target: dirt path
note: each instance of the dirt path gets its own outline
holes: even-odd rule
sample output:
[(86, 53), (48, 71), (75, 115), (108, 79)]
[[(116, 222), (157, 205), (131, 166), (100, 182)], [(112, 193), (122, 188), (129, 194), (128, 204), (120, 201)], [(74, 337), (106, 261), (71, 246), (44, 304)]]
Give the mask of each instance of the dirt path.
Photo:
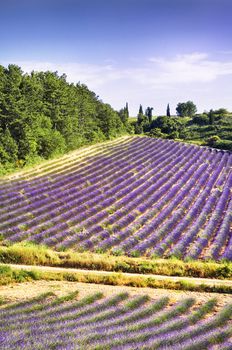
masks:
[[(22, 301), (39, 295), (46, 292), (51, 291), (58, 296), (61, 296), (78, 289), (80, 298), (81, 297), (100, 291), (105, 295), (108, 296), (118, 293), (122, 291), (126, 291), (132, 295), (139, 294), (148, 294), (153, 300), (167, 295), (173, 302), (180, 300), (187, 297), (193, 297), (200, 303), (204, 302), (212, 298), (217, 298), (219, 307), (232, 302), (232, 295), (226, 294), (184, 291), (147, 288), (142, 288), (122, 286), (115, 286), (99, 284), (92, 284), (75, 282), (61, 281), (50, 281), (38, 280), (40, 281), (35, 281), (20, 283), (16, 283), (4, 286), (0, 286), (0, 297), (9, 302)], [(184, 280), (193, 282), (197, 284), (205, 283), (209, 285), (218, 284), (223, 284), (232, 286), (232, 281), (182, 277), (174, 277), (155, 275), (149, 275), (125, 273), (126, 276), (138, 276), (146, 278), (151, 277), (161, 280), (161, 279), (176, 281)], [(72, 268), (62, 268), (41, 266), (16, 265), (12, 264), (10, 266), (14, 269), (34, 270), (60, 272), (72, 272), (95, 273), (101, 275), (105, 275), (112, 274), (112, 272), (91, 270), (84, 270)]]
[(168, 290), (164, 289), (142, 288), (122, 286), (115, 286), (74, 282), (60, 281), (47, 281), (39, 280), (41, 281), (36, 281), (12, 284), (13, 285), (0, 286), (0, 297), (9, 302), (13, 302), (24, 301), (33, 297), (35, 297), (43, 293), (50, 291), (59, 296), (67, 295), (70, 292), (78, 290), (80, 298), (96, 292), (101, 292), (106, 296), (110, 296), (122, 292), (127, 292), (132, 295), (148, 295), (153, 299), (157, 299), (166, 296), (168, 296), (173, 303), (184, 298), (191, 297), (196, 299), (198, 303), (203, 303), (210, 299), (215, 298), (218, 300), (218, 307), (221, 307), (228, 303), (232, 303), (232, 296), (227, 294), (209, 293), (203, 293), (186, 291)]
[[(153, 278), (157, 279), (158, 280), (170, 280), (174, 282), (181, 281), (187, 281), (191, 283), (191, 282), (198, 285), (203, 284), (211, 286), (216, 285), (221, 285), (228, 286), (232, 287), (232, 280), (221, 280), (217, 279), (199, 278), (188, 277), (170, 276), (159, 275), (149, 274), (125, 273), (123, 273), (124, 276), (132, 277)], [(87, 273), (91, 274), (92, 273), (100, 275), (110, 275), (114, 272), (104, 271), (92, 270), (88, 270), (72, 268), (63, 268), (57, 267), (41, 266), (25, 265), (9, 264), (7, 265), (15, 269), (34, 270), (42, 271), (59, 272), (64, 272), (83, 273)]]

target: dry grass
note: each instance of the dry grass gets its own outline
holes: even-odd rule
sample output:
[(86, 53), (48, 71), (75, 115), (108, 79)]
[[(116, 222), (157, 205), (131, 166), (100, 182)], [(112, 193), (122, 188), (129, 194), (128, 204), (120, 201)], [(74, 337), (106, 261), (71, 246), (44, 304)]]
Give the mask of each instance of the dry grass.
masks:
[(232, 279), (232, 262), (218, 262), (190, 261), (186, 262), (178, 259), (159, 259), (137, 258), (133, 258), (122, 256), (115, 256), (107, 254), (97, 254), (89, 252), (79, 253), (70, 251), (64, 252), (56, 252), (43, 246), (26, 243), (20, 243), (8, 247), (0, 246), (0, 263), (11, 264), (38, 265), (62, 267), (115, 272), (124, 272), (131, 273), (152, 274), (170, 276), (177, 276), (188, 277), (205, 278)]

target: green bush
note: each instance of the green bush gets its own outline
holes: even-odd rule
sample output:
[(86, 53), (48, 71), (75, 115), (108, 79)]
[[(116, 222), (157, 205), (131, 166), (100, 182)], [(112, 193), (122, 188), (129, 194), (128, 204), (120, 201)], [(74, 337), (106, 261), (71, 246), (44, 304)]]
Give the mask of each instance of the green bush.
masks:
[(209, 118), (207, 114), (203, 114), (201, 115), (197, 115), (193, 117), (192, 122), (193, 124), (202, 125), (208, 125), (209, 123)]
[(219, 136), (215, 135), (212, 136), (206, 140), (207, 145), (212, 146), (210, 147), (215, 147), (217, 143), (221, 141)]
[(160, 128), (155, 128), (151, 130), (149, 130), (151, 131), (146, 134), (150, 137), (164, 138), (165, 139), (168, 135), (164, 133), (163, 134)]
[(232, 151), (232, 141), (228, 140), (218, 140), (217, 142), (216, 140), (215, 146), (216, 148), (226, 150)]

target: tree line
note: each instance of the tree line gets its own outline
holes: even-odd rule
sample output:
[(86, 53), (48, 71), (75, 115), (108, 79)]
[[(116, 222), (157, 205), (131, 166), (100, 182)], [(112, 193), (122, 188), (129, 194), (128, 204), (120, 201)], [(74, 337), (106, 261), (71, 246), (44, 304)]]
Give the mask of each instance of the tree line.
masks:
[[(153, 120), (152, 114), (154, 107), (147, 107), (144, 114), (142, 105), (140, 103), (139, 111), (137, 116), (137, 120), (134, 124), (135, 133), (139, 134), (148, 132), (153, 131), (154, 135), (154, 129), (162, 129), (163, 132), (170, 135), (170, 138), (178, 138), (178, 131), (181, 130), (183, 124), (179, 118), (171, 117), (170, 107), (168, 103), (166, 111), (166, 116), (161, 116)], [(192, 101), (188, 101), (184, 103), (178, 103), (176, 110), (177, 116), (182, 117), (193, 117), (197, 110), (196, 105)], [(161, 136), (159, 130), (155, 130), (160, 134), (156, 136)]]
[(6, 67), (0, 66), (0, 168), (11, 166), (20, 166), (26, 163), (34, 162), (39, 157), (46, 158), (75, 149), (83, 145), (109, 139), (130, 131), (128, 104), (117, 113), (110, 105), (102, 102), (95, 93), (89, 90), (85, 84), (79, 84), (68, 83), (65, 74), (59, 76), (57, 72), (33, 72), (25, 75), (19, 66), (13, 65)]
[(166, 114), (165, 116), (152, 117), (153, 107), (147, 107), (144, 114), (142, 105), (140, 105), (136, 121), (132, 123), (136, 134), (146, 134), (147, 136), (171, 139), (175, 139), (191, 141), (200, 144), (232, 151), (232, 114), (228, 112), (224, 107), (217, 110), (210, 110), (209, 112), (205, 112), (201, 114), (197, 114), (197, 106), (191, 101), (180, 103), (178, 103), (176, 109), (176, 116), (171, 116), (170, 108), (169, 104), (167, 105)]
[(150, 136), (177, 139), (193, 139), (192, 135), (197, 131), (190, 125), (211, 128), (210, 135), (214, 137), (211, 141), (219, 146), (220, 140), (214, 138), (218, 135), (229, 142), (223, 143), (220, 147), (232, 149), (231, 140), (227, 134), (231, 134), (231, 117), (219, 135), (220, 127), (222, 128), (223, 116), (229, 113), (224, 109), (201, 114), (196, 114), (197, 109), (193, 102), (178, 103), (176, 108), (177, 116), (171, 116), (169, 103), (165, 115), (153, 119), (153, 107), (147, 107), (145, 112), (140, 104), (137, 121), (133, 123), (129, 122), (129, 114), (128, 103), (117, 112), (108, 104), (102, 102), (94, 92), (89, 90), (87, 86), (83, 84), (68, 83), (65, 74), (59, 76), (57, 72), (37, 72), (25, 73), (16, 65), (10, 65), (6, 68), (0, 65), (0, 173), (4, 173), (9, 168), (19, 167), (29, 163), (33, 163), (42, 158), (46, 159), (94, 142), (99, 142), (116, 137), (129, 132), (140, 134), (144, 133)]

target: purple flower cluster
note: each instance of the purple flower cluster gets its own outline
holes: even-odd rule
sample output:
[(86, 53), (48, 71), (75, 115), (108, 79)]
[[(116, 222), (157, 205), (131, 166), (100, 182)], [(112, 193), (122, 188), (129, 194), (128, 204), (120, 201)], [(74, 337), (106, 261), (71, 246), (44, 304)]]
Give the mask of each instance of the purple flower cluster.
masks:
[(174, 350), (185, 349), (230, 349), (232, 332), (230, 321), (232, 314), (232, 304), (220, 308), (216, 307), (216, 299), (211, 299), (205, 302), (197, 303), (195, 299), (190, 298), (175, 302), (167, 297), (154, 300), (145, 295), (132, 296), (127, 293), (115, 294), (110, 297), (105, 297), (100, 293), (89, 295), (82, 299), (76, 299), (76, 292), (65, 298), (52, 298), (49, 294), (24, 303), (11, 305), (1, 309), (0, 318), (0, 345), (2, 350), (17, 349), (58, 349), (62, 350), (69, 349), (166, 349)]
[(44, 244), (59, 249), (65, 249), (101, 251), (123, 252), (127, 254), (188, 257), (193, 258), (225, 258), (232, 260), (231, 218), (232, 158), (231, 153), (165, 140), (153, 139), (145, 137), (131, 137), (108, 143), (86, 149), (86, 154), (76, 152), (76, 157), (66, 157), (62, 161), (57, 160), (35, 172), (30, 172), (11, 180), (3, 180), (0, 184), (0, 233), (4, 239), (14, 242), (26, 240)]

